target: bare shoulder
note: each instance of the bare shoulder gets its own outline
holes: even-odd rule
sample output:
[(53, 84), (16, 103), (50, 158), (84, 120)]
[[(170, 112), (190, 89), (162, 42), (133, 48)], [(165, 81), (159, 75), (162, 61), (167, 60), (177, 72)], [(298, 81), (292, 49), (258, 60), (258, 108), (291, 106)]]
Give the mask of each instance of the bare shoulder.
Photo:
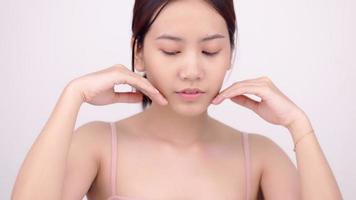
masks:
[(228, 141), (232, 142), (236, 146), (240, 146), (242, 143), (242, 137), (243, 133), (247, 133), (248, 134), (248, 138), (250, 149), (252, 153), (255, 158), (259, 157), (261, 159), (266, 157), (267, 156), (274, 156), (278, 154), (285, 154), (283, 150), (281, 149), (277, 143), (276, 143), (271, 139), (261, 134), (257, 133), (252, 133), (240, 130), (237, 129), (217, 120), (213, 118), (214, 127), (217, 127), (215, 132), (217, 132), (219, 136), (217, 137), (223, 138)]
[(109, 134), (105, 134), (106, 131), (108, 131), (109, 127), (107, 122), (99, 121), (92, 121), (83, 124), (74, 130), (68, 154), (66, 166), (66, 172), (64, 180), (63, 189), (63, 199), (82, 199), (86, 193), (90, 190), (91, 186), (95, 179), (98, 173), (100, 168), (101, 156), (103, 151), (103, 147), (108, 146), (104, 144), (107, 143), (107, 138)]
[(261, 134), (255, 133), (249, 133), (249, 139), (251, 151), (255, 153), (253, 154), (257, 156), (265, 163), (269, 163), (273, 160), (277, 162), (286, 162), (290, 161), (289, 157), (287, 155), (279, 145), (271, 139)]
[(258, 160), (262, 171), (260, 183), (265, 199), (285, 199), (286, 196), (290, 196), (296, 199), (299, 199), (299, 191), (298, 172), (296, 167), (283, 149), (271, 139), (263, 135), (255, 133), (250, 133), (249, 136), (250, 146), (253, 157), (255, 157), (254, 160)]
[(89, 121), (91, 122), (87, 122), (81, 125), (75, 129), (76, 132), (80, 132), (82, 133), (84, 132), (92, 134), (104, 128), (106, 127), (104, 126), (108, 126), (108, 122), (102, 121)]
[(277, 143), (276, 143), (271, 139), (261, 134), (255, 133), (248, 133), (249, 139), (250, 144), (253, 150), (261, 154), (265, 155), (277, 150), (280, 149), (280, 148)]
[(97, 139), (103, 136), (101, 135), (109, 129), (109, 123), (104, 121), (89, 121), (91, 122), (87, 122), (81, 125), (75, 129), (73, 137), (74, 136), (83, 139)]
[(84, 148), (87, 150), (85, 151), (80, 151), (82, 152), (86, 152), (95, 158), (96, 161), (99, 162), (100, 156), (102, 149), (101, 147), (106, 146), (105, 144), (109, 141), (109, 134), (107, 134), (110, 128), (109, 123), (104, 121), (92, 121), (84, 123), (77, 128), (75, 129), (72, 140), (72, 145), (76, 146), (79, 148)]

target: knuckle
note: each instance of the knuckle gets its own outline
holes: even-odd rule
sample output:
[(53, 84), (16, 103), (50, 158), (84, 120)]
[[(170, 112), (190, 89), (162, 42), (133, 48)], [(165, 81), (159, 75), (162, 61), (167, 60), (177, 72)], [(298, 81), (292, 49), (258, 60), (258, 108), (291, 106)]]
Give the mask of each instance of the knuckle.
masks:
[(126, 72), (128, 72), (128, 70), (125, 66), (119, 65), (120, 66), (115, 66), (114, 68), (114, 72), (118, 75), (126, 74), (130, 74)]
[(270, 88), (269, 85), (265, 84), (264, 84), (260, 86), (263, 90), (268, 90)]
[(146, 78), (142, 77), (141, 76), (141, 80), (149, 86), (151, 86), (151, 84)]
[(126, 67), (124, 65), (120, 64), (116, 64), (112, 66), (115, 67), (119, 68)]
[(146, 86), (151, 87), (152, 86), (151, 83), (147, 80), (148, 79), (141, 76), (138, 76), (140, 80), (141, 81), (145, 83), (145, 85), (148, 85)]
[(267, 76), (263, 76), (259, 79), (267, 83), (271, 83), (271, 81), (269, 77)]
[(143, 78), (133, 73), (129, 73), (128, 76), (130, 80), (131, 78), (133, 86), (135, 86), (143, 89), (144, 88), (142, 82), (143, 84), (142, 79)]
[(134, 80), (136, 81), (134, 82), (140, 82), (141, 81), (141, 77), (134, 73), (129, 73), (128, 76), (132, 78)]
[(123, 70), (127, 70), (127, 69), (124, 65), (120, 64), (117, 64), (113, 66), (114, 70), (117, 71), (122, 72)]

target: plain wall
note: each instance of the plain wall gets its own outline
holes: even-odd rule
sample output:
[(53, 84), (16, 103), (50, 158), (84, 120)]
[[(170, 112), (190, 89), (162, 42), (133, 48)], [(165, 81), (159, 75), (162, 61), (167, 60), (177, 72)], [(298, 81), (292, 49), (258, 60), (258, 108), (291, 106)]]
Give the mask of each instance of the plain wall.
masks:
[[(277, 87), (307, 113), (314, 127), (321, 146), (337, 179), (345, 199), (352, 199), (356, 196), (353, 186), (356, 180), (356, 162), (354, 151), (356, 144), (355, 128), (356, 116), (355, 96), (356, 72), (355, 66), (356, 38), (356, 12), (356, 0), (305, 0), (293, 1), (273, 0), (269, 1), (257, 0), (239, 0), (235, 2), (239, 34), (236, 58), (231, 76), (223, 85), (223, 89), (237, 81), (264, 76), (270, 77)], [(0, 199), (8, 199), (20, 166), (32, 144), (46, 122), (64, 86), (71, 80), (79, 76), (120, 63), (130, 68), (131, 60), (130, 40), (133, 0), (94, 1), (82, 0), (73, 1), (37, 0), (28, 1), (22, 0), (0, 0), (0, 7), (0, 112), (0, 158)], [(240, 130), (259, 133), (269, 137), (282, 147), (295, 164), (292, 140), (286, 128), (266, 122), (252, 111), (226, 100), (222, 105), (209, 107), (209, 113), (221, 121)], [(117, 104), (98, 107), (83, 103), (77, 120), (76, 127), (89, 121), (96, 120), (110, 121), (120, 119), (141, 111), (140, 104)]]

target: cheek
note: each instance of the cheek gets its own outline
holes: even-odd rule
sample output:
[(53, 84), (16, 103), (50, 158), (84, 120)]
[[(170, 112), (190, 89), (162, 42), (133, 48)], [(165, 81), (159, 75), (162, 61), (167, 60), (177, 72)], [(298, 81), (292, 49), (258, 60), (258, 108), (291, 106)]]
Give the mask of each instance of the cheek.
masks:
[(166, 87), (170, 85), (170, 81), (174, 79), (170, 78), (170, 74), (162, 68), (164, 68), (164, 66), (150, 65), (146, 64), (146, 71), (145, 71), (148, 81), (156, 88), (161, 92), (164, 93), (165, 90), (167, 90)]
[(160, 71), (160, 69), (162, 69), (159, 63), (159, 59), (157, 55), (158, 54), (151, 51), (153, 50), (147, 49), (145, 47), (143, 57), (143, 63), (146, 75), (148, 80), (153, 84), (155, 84), (157, 79), (158, 79), (157, 76), (158, 75), (163, 72)]
[(206, 78), (209, 80), (209, 84), (210, 88), (209, 88), (211, 92), (216, 93), (220, 91), (222, 87), (224, 81), (225, 75), (227, 71), (225, 70), (214, 70), (216, 71), (211, 71), (208, 73)]
[(172, 77), (174, 72), (172, 71), (170, 66), (175, 64), (169, 62), (162, 59), (162, 56), (160, 52), (154, 49), (151, 49), (147, 48), (143, 57), (145, 72), (148, 80), (155, 86), (159, 89), (163, 87), (164, 86), (169, 84), (169, 82), (173, 80)]

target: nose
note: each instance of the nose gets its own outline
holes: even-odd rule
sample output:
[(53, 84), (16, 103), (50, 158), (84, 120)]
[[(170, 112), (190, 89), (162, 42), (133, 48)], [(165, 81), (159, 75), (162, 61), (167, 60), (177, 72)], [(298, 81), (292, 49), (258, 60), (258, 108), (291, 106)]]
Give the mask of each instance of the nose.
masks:
[(203, 78), (204, 72), (203, 68), (200, 63), (198, 55), (192, 53), (181, 59), (185, 60), (184, 61), (180, 69), (179, 70), (179, 77), (183, 80), (191, 80), (189, 81), (199, 80)]

